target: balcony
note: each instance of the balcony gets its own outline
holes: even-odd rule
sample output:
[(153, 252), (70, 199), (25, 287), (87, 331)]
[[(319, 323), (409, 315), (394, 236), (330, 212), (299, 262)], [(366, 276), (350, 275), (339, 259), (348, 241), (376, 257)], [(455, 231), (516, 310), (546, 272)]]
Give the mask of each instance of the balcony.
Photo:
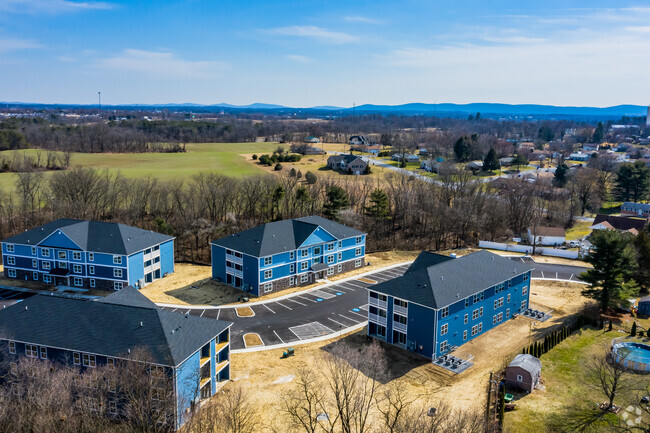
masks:
[(369, 305), (379, 307), (379, 308), (386, 309), (387, 307), (387, 303), (388, 302), (377, 299), (378, 298), (369, 297)]
[(231, 267), (226, 267), (226, 272), (237, 277), (243, 278), (243, 272)]
[(217, 343), (215, 347), (215, 353), (217, 353), (217, 354), (226, 347), (229, 343), (228, 341), (224, 341), (226, 342)]
[(408, 311), (407, 307), (397, 306), (399, 305), (394, 305), (393, 308), (393, 312), (400, 315), (404, 316), (408, 316)]
[(200, 358), (200, 366), (202, 367), (210, 361), (210, 357), (209, 356), (205, 356)]
[(394, 321), (393, 324), (393, 329), (397, 331), (399, 331), (405, 333), (407, 332), (407, 325), (399, 322)]
[(231, 262), (242, 264), (243, 262), (243, 257), (237, 257), (234, 255), (230, 254), (226, 254), (226, 260), (229, 261), (233, 261)]
[(217, 374), (227, 366), (229, 362), (227, 359), (216, 364), (215, 369), (215, 375)]
[(200, 388), (202, 388), (208, 383), (211, 381), (211, 378), (209, 377), (205, 378), (201, 378), (200, 383)]
[(375, 323), (385, 326), (386, 326), (387, 322), (387, 318), (385, 317), (380, 316), (376, 314), (368, 313), (368, 320)]

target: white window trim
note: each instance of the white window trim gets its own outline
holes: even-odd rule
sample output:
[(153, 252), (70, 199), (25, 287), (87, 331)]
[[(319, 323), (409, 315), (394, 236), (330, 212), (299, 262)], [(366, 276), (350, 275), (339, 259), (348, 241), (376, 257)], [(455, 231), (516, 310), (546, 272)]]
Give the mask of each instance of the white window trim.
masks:
[(8, 274), (10, 278), (16, 278), (16, 270), (14, 269), (8, 269)]
[(96, 284), (95, 279), (90, 279), (89, 281), (89, 285), (91, 288), (95, 288)]
[(123, 282), (114, 282), (114, 290), (120, 290), (124, 288)]
[(16, 251), (15, 250), (14, 244), (6, 244), (6, 249), (8, 253), (12, 253)]
[(271, 279), (273, 276), (273, 271), (271, 270), (265, 270), (264, 273), (264, 279)]
[(7, 264), (9, 265), (13, 265), (11, 266), (15, 265), (16, 261), (15, 263), (15, 257), (12, 256), (8, 256), (7, 259)]
[(8, 349), (10, 354), (16, 354), (16, 343), (12, 341), (9, 341), (8, 344)]
[(121, 265), (123, 260), (121, 255), (114, 255), (113, 258), (113, 264), (119, 264)]

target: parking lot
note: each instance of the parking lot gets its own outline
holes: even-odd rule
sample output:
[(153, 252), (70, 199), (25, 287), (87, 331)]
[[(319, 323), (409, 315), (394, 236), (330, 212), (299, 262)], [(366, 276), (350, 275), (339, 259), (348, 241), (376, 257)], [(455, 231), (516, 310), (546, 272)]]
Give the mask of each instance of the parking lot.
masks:
[(233, 349), (244, 349), (243, 335), (249, 333), (257, 333), (265, 346), (280, 344), (289, 344), (327, 335), (333, 335), (348, 328), (367, 323), (367, 287), (377, 282), (382, 282), (402, 275), (409, 265), (397, 267), (376, 272), (360, 278), (353, 278), (346, 281), (327, 284), (306, 292), (302, 292), (280, 300), (250, 305), (255, 315), (247, 317), (239, 317), (235, 311), (235, 307), (213, 308), (194, 308), (184, 307), (174, 308), (164, 307), (169, 310), (234, 322), (231, 331), (231, 344)]
[(0, 286), (0, 308), (5, 308), (18, 302), (22, 300), (30, 297), (34, 295), (34, 293), (27, 291), (23, 291), (19, 289), (14, 288), (5, 286)]
[(531, 276), (531, 278), (536, 279), (560, 280), (580, 282), (580, 274), (586, 271), (587, 269), (583, 267), (577, 266), (543, 263), (538, 263), (528, 256), (522, 257), (511, 257), (512, 260), (523, 262), (534, 266)]

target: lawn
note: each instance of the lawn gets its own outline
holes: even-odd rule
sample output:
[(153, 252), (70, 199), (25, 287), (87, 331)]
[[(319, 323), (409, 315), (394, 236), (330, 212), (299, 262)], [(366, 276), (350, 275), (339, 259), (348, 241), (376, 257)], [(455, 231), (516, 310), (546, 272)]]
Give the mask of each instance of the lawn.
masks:
[[(194, 143), (186, 145), (186, 153), (126, 153), (122, 154), (106, 153), (73, 153), (71, 160), (71, 166), (82, 166), (121, 172), (125, 177), (132, 178), (151, 176), (163, 181), (180, 180), (207, 170), (216, 171), (221, 174), (232, 176), (240, 176), (260, 174), (259, 169), (246, 161), (242, 154), (256, 154), (270, 153), (277, 148), (278, 143)], [(0, 173), (0, 190), (13, 192), (16, 175), (12, 173)], [(3, 151), (24, 153), (34, 155), (37, 150)]]
[(580, 221), (576, 223), (575, 222), (574, 226), (566, 230), (566, 241), (580, 239), (588, 235), (592, 230), (588, 228), (594, 223), (587, 221)]

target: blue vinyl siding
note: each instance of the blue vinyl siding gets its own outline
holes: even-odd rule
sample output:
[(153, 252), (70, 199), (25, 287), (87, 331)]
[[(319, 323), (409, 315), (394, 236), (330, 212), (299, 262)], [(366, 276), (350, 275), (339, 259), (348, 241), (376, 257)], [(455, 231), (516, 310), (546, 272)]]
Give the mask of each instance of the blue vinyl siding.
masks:
[(323, 243), (332, 242), (336, 240), (335, 238), (320, 227), (319, 227), (302, 243), (301, 248), (309, 246)]
[(258, 296), (259, 296), (259, 281), (258, 272), (259, 270), (258, 259), (244, 254), (243, 259), (243, 280), (245, 289), (251, 289), (251, 292)]
[(200, 350), (198, 350), (180, 365), (176, 369), (176, 381), (177, 414), (180, 424), (184, 422), (183, 417), (186, 409), (190, 407), (193, 401), (198, 400), (200, 395), (197, 376), (200, 368)]
[(162, 277), (166, 274), (170, 274), (174, 272), (174, 243), (172, 239), (160, 245), (160, 249), (161, 277)]
[[(434, 325), (434, 310), (409, 302), (408, 307), (407, 334), (407, 347), (412, 345), (414, 352), (430, 358), (433, 352), (433, 334), (432, 330)], [(389, 302), (393, 303), (393, 298), (389, 298)]]
[(212, 244), (211, 247), (211, 254), (212, 276), (213, 279), (225, 282), (226, 280), (225, 253), (225, 249), (226, 248)]
[(39, 243), (39, 246), (57, 248), (69, 250), (81, 250), (81, 247), (68, 238), (66, 235), (59, 231), (56, 231), (48, 237)]
[[(138, 252), (128, 257), (127, 261), (128, 271), (128, 284), (136, 287), (139, 281), (144, 279), (144, 271), (143, 256), (143, 252)], [(123, 276), (126, 278), (126, 275)]]

